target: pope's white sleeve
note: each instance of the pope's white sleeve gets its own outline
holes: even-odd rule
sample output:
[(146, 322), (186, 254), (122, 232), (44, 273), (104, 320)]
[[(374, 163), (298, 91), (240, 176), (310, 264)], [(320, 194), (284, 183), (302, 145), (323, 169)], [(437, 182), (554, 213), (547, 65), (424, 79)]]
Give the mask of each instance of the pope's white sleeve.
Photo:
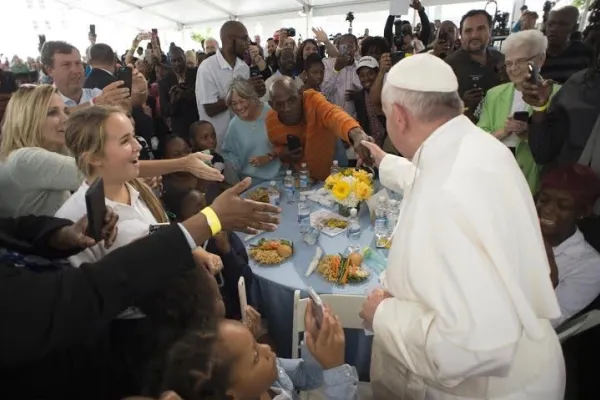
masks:
[(424, 234), (428, 236), (426, 247), (420, 250), (414, 260), (416, 265), (405, 266), (408, 282), (419, 298), (418, 302), (406, 301), (393, 298), (384, 300), (377, 309), (374, 320), (374, 332), (389, 354), (419, 376), (449, 387), (455, 386), (467, 377), (478, 376), (506, 376), (509, 371), (521, 333), (521, 325), (496, 269), (503, 267), (494, 264), (486, 249), (502, 243), (481, 243), (473, 226), (475, 222), (466, 210), (459, 210), (446, 198), (446, 202), (440, 202), (430, 213), (430, 229), (425, 228), (414, 233), (420, 237)]
[(383, 159), (379, 167), (379, 177), (382, 184), (387, 188), (398, 193), (403, 193), (404, 189), (412, 183), (415, 176), (416, 168), (414, 164), (405, 158), (389, 154)]

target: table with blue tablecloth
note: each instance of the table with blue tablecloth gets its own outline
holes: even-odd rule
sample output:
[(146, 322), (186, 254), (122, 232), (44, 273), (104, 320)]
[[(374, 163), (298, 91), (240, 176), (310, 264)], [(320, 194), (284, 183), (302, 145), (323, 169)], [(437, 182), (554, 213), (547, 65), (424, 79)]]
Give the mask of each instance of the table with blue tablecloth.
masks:
[[(252, 245), (262, 238), (291, 240), (295, 244), (293, 257), (276, 266), (262, 266), (251, 261), (250, 265), (256, 278), (253, 288), (252, 294), (263, 316), (268, 322), (269, 335), (275, 343), (279, 357), (291, 357), (294, 296), (295, 290), (302, 290), (302, 298), (307, 297), (307, 287), (313, 287), (318, 294), (343, 294), (364, 295), (378, 284), (378, 274), (370, 270), (369, 279), (359, 284), (338, 286), (328, 282), (316, 271), (309, 277), (304, 276), (315, 254), (316, 245), (311, 246), (303, 242), (297, 217), (297, 202), (289, 205), (283, 195), (280, 205), (282, 209), (281, 224), (275, 232), (264, 233), (248, 241)], [(319, 238), (318, 244), (323, 250), (324, 255), (343, 253), (349, 245), (367, 247), (372, 245), (374, 234), (370, 221), (370, 216), (367, 207), (362, 207), (359, 216), (362, 232), (359, 240), (350, 242), (345, 232), (337, 236), (330, 237), (322, 233)], [(366, 336), (362, 330), (346, 330), (346, 362), (355, 366), (363, 379), (368, 376), (370, 361), (372, 337)], [(325, 207), (309, 200), (313, 212)]]

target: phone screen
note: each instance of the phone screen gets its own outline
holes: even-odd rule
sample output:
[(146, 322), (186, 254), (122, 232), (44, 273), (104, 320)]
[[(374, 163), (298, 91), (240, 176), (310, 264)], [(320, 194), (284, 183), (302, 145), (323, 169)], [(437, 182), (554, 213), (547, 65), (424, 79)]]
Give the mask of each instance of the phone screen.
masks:
[(348, 52), (348, 48), (347, 45), (343, 45), (343, 44), (339, 46), (340, 55), (342, 56), (346, 56)]
[(120, 67), (117, 72), (116, 76), (117, 80), (120, 80), (124, 82), (124, 87), (127, 87), (131, 92), (132, 86), (132, 69), (128, 67)]
[(287, 146), (289, 151), (293, 151), (301, 148), (302, 146), (301, 141), (299, 137), (294, 135), (288, 135), (287, 138)]
[(513, 115), (513, 119), (518, 121), (527, 122), (529, 118), (529, 114), (527, 111), (523, 111), (521, 112), (515, 112)]
[(539, 83), (539, 72), (537, 68), (534, 64), (530, 63), (529, 62), (528, 67), (530, 77), (529, 80), (530, 82), (535, 84)]
[(85, 196), (87, 217), (88, 221), (87, 234), (99, 243), (103, 239), (101, 234), (104, 223), (104, 219), (106, 214), (106, 209), (104, 187), (102, 178), (98, 178), (87, 190)]

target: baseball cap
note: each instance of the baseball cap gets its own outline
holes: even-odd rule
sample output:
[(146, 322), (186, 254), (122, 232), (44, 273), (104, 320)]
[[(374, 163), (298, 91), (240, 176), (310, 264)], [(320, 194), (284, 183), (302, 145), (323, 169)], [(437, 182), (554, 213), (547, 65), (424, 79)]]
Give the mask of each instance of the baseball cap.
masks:
[(370, 56), (363, 56), (365, 57), (361, 57), (357, 63), (356, 69), (357, 73), (361, 68), (365, 67), (373, 69), (378, 68), (379, 68), (379, 65), (376, 59)]

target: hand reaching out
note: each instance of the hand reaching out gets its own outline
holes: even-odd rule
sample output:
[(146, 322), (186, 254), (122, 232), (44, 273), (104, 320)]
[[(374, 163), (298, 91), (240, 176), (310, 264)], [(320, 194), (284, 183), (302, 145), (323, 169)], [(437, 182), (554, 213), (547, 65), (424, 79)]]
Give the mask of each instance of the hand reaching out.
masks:
[(206, 164), (205, 161), (209, 161), (212, 160), (212, 156), (199, 152), (195, 152), (197, 153), (190, 154), (186, 156), (184, 161), (185, 165), (185, 170), (191, 173), (195, 176), (201, 179), (209, 181), (214, 181), (221, 182), (224, 180), (224, 176), (216, 169)]
[(223, 268), (223, 264), (221, 258), (217, 255), (208, 252), (201, 247), (199, 247), (192, 251), (194, 260), (197, 266), (205, 268), (211, 275), (215, 275), (219, 273)]
[(312, 30), (313, 34), (314, 34), (317, 41), (321, 43), (325, 43), (328, 42), (328, 36), (326, 32), (320, 27), (313, 27)]
[[(51, 235), (49, 243), (53, 248), (60, 250), (75, 250), (79, 249), (83, 250), (96, 244), (96, 241), (87, 235), (88, 219), (86, 215), (72, 225), (61, 228)], [(117, 228), (118, 216), (110, 207), (106, 207), (106, 212), (101, 235), (104, 242), (104, 247), (108, 249), (112, 246), (117, 235), (118, 230)]]

